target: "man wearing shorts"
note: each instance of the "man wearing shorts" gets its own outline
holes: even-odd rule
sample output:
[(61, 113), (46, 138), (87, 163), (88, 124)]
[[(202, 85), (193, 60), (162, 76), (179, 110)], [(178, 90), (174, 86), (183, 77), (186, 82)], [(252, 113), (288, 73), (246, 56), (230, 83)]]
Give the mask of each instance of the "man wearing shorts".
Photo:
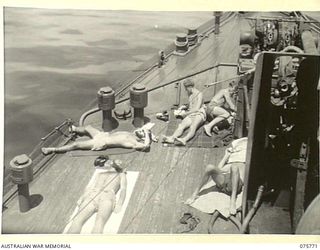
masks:
[(236, 108), (232, 100), (232, 98), (236, 91), (237, 86), (236, 88), (235, 82), (231, 82), (230, 84), (229, 82), (229, 87), (225, 89), (222, 89), (215, 95), (207, 106), (207, 116), (213, 119), (212, 120), (212, 121), (204, 126), (204, 130), (206, 134), (207, 135), (211, 137), (212, 136), (211, 132), (214, 126), (218, 124), (221, 121), (230, 117), (231, 114), (225, 109), (224, 105), (227, 103), (229, 106), (231, 110), (235, 112)]
[[(180, 116), (184, 119), (182, 121), (178, 127), (175, 131), (172, 136), (163, 136), (163, 143), (174, 143), (176, 142), (181, 145), (186, 145), (187, 141), (188, 141), (194, 137), (197, 129), (206, 121), (206, 111), (204, 105), (203, 94), (198, 90), (194, 87), (194, 83), (191, 79), (187, 79), (183, 83), (188, 95), (189, 105), (189, 110), (182, 112)], [(181, 137), (184, 131), (189, 128), (187, 135), (182, 138)]]
[[(120, 212), (126, 196), (126, 189), (127, 185), (126, 172), (121, 165), (121, 161), (117, 160), (113, 161), (106, 156), (99, 156), (94, 163), (96, 169), (93, 177), (86, 189), (82, 197), (78, 201), (78, 212), (73, 218), (72, 223), (67, 233), (80, 233), (83, 226), (88, 219), (95, 213), (97, 213), (94, 225), (91, 233), (103, 233), (104, 227), (113, 212), (117, 213)], [(119, 198), (116, 202), (116, 196), (117, 192), (120, 192)]]
[(233, 141), (231, 147), (227, 148), (224, 156), (220, 163), (216, 166), (209, 164), (206, 168), (205, 173), (199, 185), (196, 189), (192, 196), (186, 201), (186, 204), (192, 204), (198, 196), (201, 189), (209, 180), (211, 177), (215, 183), (218, 190), (230, 196), (230, 206), (229, 210), (231, 215), (236, 215), (236, 197), (242, 190), (244, 177), (246, 157), (247, 141), (247, 136)]
[[(53, 153), (62, 153), (74, 150), (94, 150), (92, 151), (104, 150), (108, 148), (112, 148), (116, 147), (134, 149), (144, 151), (150, 148), (151, 143), (152, 139), (151, 128), (154, 124), (150, 123), (145, 125), (140, 129), (133, 132), (122, 131), (110, 133), (108, 132), (102, 132), (92, 126), (80, 127), (71, 126), (71, 130), (72, 132), (82, 136), (86, 135), (91, 139), (82, 141), (77, 141), (65, 146), (55, 148), (53, 147), (46, 148), (42, 148), (42, 151), (45, 155)], [(147, 125), (151, 124), (151, 126)], [(143, 136), (140, 135), (143, 134)]]

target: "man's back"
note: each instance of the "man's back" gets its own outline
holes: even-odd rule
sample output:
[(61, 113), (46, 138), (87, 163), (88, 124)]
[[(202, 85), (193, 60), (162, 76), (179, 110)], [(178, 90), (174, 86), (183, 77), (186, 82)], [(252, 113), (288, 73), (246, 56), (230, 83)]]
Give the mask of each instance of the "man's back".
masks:
[(222, 90), (218, 91), (218, 93), (214, 95), (214, 96), (211, 100), (209, 104), (209, 105), (212, 104), (218, 105), (221, 106), (225, 103), (225, 95), (227, 91), (227, 89), (220, 89)]

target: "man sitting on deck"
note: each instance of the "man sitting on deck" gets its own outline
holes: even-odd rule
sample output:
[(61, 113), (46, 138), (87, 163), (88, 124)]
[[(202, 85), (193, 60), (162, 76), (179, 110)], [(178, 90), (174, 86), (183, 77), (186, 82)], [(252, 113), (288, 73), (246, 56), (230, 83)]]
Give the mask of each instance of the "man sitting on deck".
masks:
[[(224, 105), (227, 103), (229, 106), (231, 110), (235, 112), (236, 108), (232, 100), (232, 98), (234, 95), (236, 91), (237, 87), (234, 81), (233, 81), (229, 83), (229, 87), (228, 88), (222, 89), (212, 98), (210, 102), (207, 106), (207, 113), (208, 117), (212, 118), (212, 121), (204, 126), (204, 130), (207, 135), (211, 137), (212, 136), (211, 132), (214, 126), (218, 124), (221, 121), (230, 117), (231, 114), (225, 109)], [(206, 86), (210, 86), (210, 83), (209, 85)]]
[(205, 173), (199, 185), (196, 189), (192, 196), (186, 202), (187, 205), (193, 203), (198, 196), (201, 189), (209, 180), (211, 176), (216, 185), (219, 191), (231, 196), (230, 201), (230, 207), (229, 211), (231, 215), (236, 215), (236, 198), (239, 193), (241, 193), (243, 184), (245, 167), (246, 158), (247, 140), (247, 136), (233, 141), (231, 147), (227, 148), (224, 156), (220, 163), (216, 166), (209, 164), (206, 168)]
[[(184, 118), (175, 131), (172, 136), (163, 136), (163, 143), (173, 143), (176, 141), (182, 145), (186, 145), (186, 142), (194, 137), (197, 129), (205, 122), (206, 118), (206, 114), (203, 98), (203, 94), (198, 90), (194, 87), (194, 83), (191, 79), (187, 79), (183, 83), (188, 95), (189, 103), (189, 110), (182, 112), (180, 116)], [(189, 130), (186, 136), (182, 138), (180, 138), (185, 130), (189, 128)]]
[[(80, 233), (83, 226), (88, 219), (95, 213), (97, 213), (94, 225), (91, 233), (103, 233), (104, 227), (112, 213), (112, 212), (119, 213), (125, 200), (127, 183), (126, 172), (121, 165), (121, 161), (117, 160), (113, 161), (106, 156), (99, 156), (94, 163), (96, 169), (92, 180), (88, 185), (82, 197), (78, 201), (78, 211), (74, 217), (71, 225), (67, 233)], [(120, 194), (118, 201), (116, 201), (116, 195), (119, 190)]]
[(149, 149), (151, 144), (152, 140), (156, 141), (155, 137), (151, 133), (151, 128), (155, 124), (149, 123), (141, 128), (133, 132), (122, 131), (110, 133), (108, 132), (102, 132), (95, 128), (91, 126), (81, 127), (71, 126), (71, 132), (81, 135), (85, 135), (91, 137), (91, 139), (83, 141), (77, 141), (65, 146), (54, 148), (55, 147), (42, 148), (42, 151), (45, 155), (53, 153), (63, 153), (74, 150), (90, 150), (95, 151), (104, 150), (108, 148), (112, 148), (117, 147), (133, 149), (144, 151)]

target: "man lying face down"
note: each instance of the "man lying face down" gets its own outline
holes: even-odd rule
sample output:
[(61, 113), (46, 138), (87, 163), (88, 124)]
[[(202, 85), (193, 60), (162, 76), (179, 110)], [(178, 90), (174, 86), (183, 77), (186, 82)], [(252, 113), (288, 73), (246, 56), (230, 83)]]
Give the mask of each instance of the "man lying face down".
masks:
[(43, 147), (42, 151), (45, 155), (53, 153), (63, 153), (74, 150), (94, 150), (92, 151), (104, 150), (108, 148), (112, 148), (116, 147), (134, 149), (144, 151), (149, 149), (152, 141), (157, 141), (156, 137), (151, 134), (151, 129), (154, 124), (152, 123), (148, 123), (141, 128), (133, 132), (121, 131), (109, 133), (110, 132), (102, 132), (95, 128), (91, 126), (81, 127), (76, 127), (72, 125), (70, 128), (71, 132), (81, 136), (88, 136), (91, 138), (89, 140), (81, 141), (77, 141), (67, 145), (60, 147), (55, 148), (53, 147)]
[(219, 191), (231, 196), (230, 197), (230, 206), (229, 210), (231, 215), (236, 215), (236, 198), (238, 194), (242, 191), (244, 176), (245, 169), (247, 142), (247, 136), (233, 141), (230, 147), (226, 149), (225, 154), (220, 163), (216, 166), (210, 164), (206, 166), (205, 173), (199, 185), (196, 189), (192, 196), (186, 201), (186, 204), (192, 204), (198, 196), (201, 189), (209, 180), (211, 177), (215, 183)]
[[(91, 233), (103, 233), (104, 227), (113, 212), (119, 213), (125, 200), (127, 184), (126, 172), (122, 166), (121, 161), (117, 160), (113, 161), (107, 156), (99, 156), (94, 163), (96, 169), (92, 180), (88, 185), (84, 193), (78, 201), (77, 203), (79, 208), (77, 213), (74, 217), (71, 225), (67, 233), (80, 233), (83, 226), (88, 219), (95, 213), (97, 213), (94, 225)], [(118, 201), (116, 201), (116, 196), (117, 192), (121, 192)]]

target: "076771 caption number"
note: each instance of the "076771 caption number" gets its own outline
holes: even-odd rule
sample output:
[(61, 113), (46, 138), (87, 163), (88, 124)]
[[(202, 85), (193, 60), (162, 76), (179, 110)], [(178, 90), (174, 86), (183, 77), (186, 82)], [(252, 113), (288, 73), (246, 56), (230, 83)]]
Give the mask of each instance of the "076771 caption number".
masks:
[(299, 247), (303, 249), (318, 248), (318, 244), (300, 244)]

